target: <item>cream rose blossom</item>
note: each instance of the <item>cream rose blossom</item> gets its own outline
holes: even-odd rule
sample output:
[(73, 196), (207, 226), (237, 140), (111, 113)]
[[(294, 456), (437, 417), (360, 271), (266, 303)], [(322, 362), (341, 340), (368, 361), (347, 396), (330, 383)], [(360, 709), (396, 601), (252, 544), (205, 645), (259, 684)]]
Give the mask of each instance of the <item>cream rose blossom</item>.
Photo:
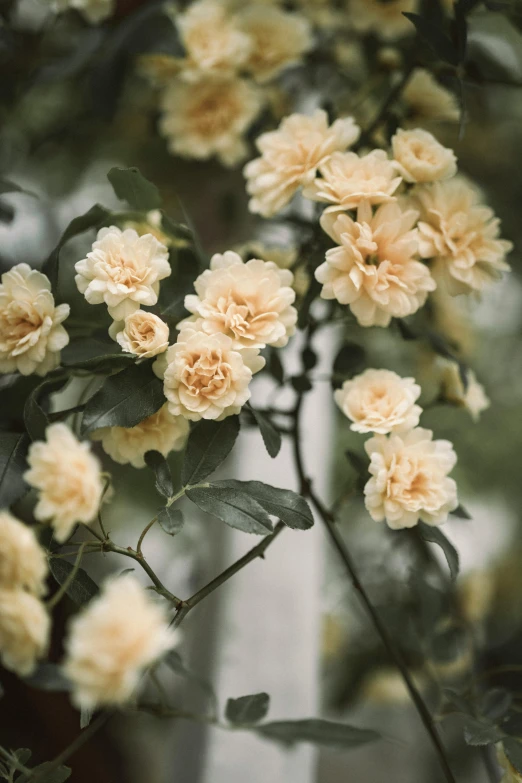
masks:
[(466, 387), (464, 385), (460, 369), (456, 362), (444, 359), (439, 359), (442, 374), (441, 379), (441, 394), (444, 399), (455, 405), (463, 407), (468, 411), (474, 421), (478, 421), (482, 412), (490, 407), (490, 401), (486, 395), (483, 386), (479, 383), (473, 370), (469, 369), (465, 371)]
[(234, 351), (234, 344), (231, 338), (221, 332), (210, 336), (201, 330), (199, 322), (193, 325), (186, 325), (179, 334), (177, 343), (169, 348), (166, 355), (166, 368), (164, 372), (164, 391), (169, 403), (169, 410), (173, 416), (181, 415), (190, 420), (211, 419), (220, 420), (228, 416), (237, 414), (251, 396), (249, 385), (253, 374), (264, 367), (265, 361), (259, 354), (258, 349), (250, 348)]
[(50, 4), (55, 12), (62, 12), (70, 9), (78, 11), (90, 24), (98, 24), (113, 14), (115, 7), (115, 0), (55, 0)]
[(507, 757), (502, 743), (498, 743), (496, 750), (497, 760), (503, 772), (503, 776), (500, 783), (522, 783), (522, 774), (518, 773), (517, 771), (510, 762)]
[(32, 529), (14, 517), (8, 511), (2, 511), (0, 515), (0, 588), (5, 589), (21, 588), (38, 596), (46, 592), (45, 582), (48, 571), (46, 556), (44, 551), (40, 546)]
[(351, 429), (356, 432), (365, 433), (372, 432), (383, 435), (393, 432), (404, 432), (417, 426), (422, 409), (415, 403), (421, 392), (420, 386), (416, 384), (414, 378), (402, 378), (394, 372), (388, 370), (368, 369), (351, 380), (345, 381), (342, 387), (334, 392), (335, 401), (344, 414), (352, 422)]
[(246, 67), (258, 82), (265, 82), (276, 77), (284, 69), (299, 62), (312, 45), (311, 25), (304, 17), (295, 12), (289, 13), (275, 7), (267, 7), (260, 4), (245, 7), (237, 17), (242, 30), (247, 34), (252, 44), (246, 63)]
[(149, 451), (158, 451), (166, 458), (171, 451), (180, 451), (185, 445), (189, 432), (189, 423), (183, 416), (174, 416), (169, 413), (167, 403), (154, 414), (148, 417), (132, 428), (116, 427), (108, 427), (92, 432), (91, 439), (101, 441), (104, 451), (115, 461), (121, 464), (130, 464), (137, 469), (145, 466), (144, 454)]
[(241, 68), (250, 53), (252, 44), (249, 35), (240, 29), (236, 17), (229, 12), (224, 3), (219, 0), (199, 0), (188, 7), (186, 11), (176, 16), (176, 23), (181, 35), (181, 38), (187, 53), (187, 59), (183, 66), (182, 76), (189, 79), (199, 72), (229, 74)]
[(388, 326), (392, 317), (402, 317), (414, 313), (425, 303), (428, 293), (435, 289), (435, 283), (427, 267), (417, 260), (418, 244), (417, 230), (413, 228), (419, 214), (412, 210), (403, 212), (398, 204), (385, 204), (378, 208), (374, 215), (368, 203), (364, 201), (359, 207), (355, 221), (347, 215), (331, 213), (322, 215), (321, 225), (338, 246), (327, 251), (325, 262), (318, 267), (315, 274), (316, 278), (323, 286), (321, 297), (327, 299), (335, 299), (342, 304), (348, 304), (361, 326)]
[(55, 423), (46, 428), (46, 441), (36, 441), (30, 447), (28, 457), (29, 470), (24, 474), (25, 481), (39, 492), (37, 505), (34, 510), (35, 517), (40, 521), (50, 523), (53, 527), (56, 540), (61, 543), (69, 537), (76, 523), (88, 524), (93, 521), (98, 511), (102, 497), (103, 487), (100, 462), (91, 454), (89, 444), (79, 442), (69, 428), (64, 423)]
[(212, 77), (208, 76), (189, 83), (175, 81), (164, 90), (161, 103), (162, 115), (159, 125), (160, 131), (167, 140), (170, 152), (188, 158), (207, 159), (215, 155), (224, 165), (234, 166), (246, 157), (247, 151), (244, 135), (262, 107), (262, 96), (257, 87), (245, 79), (237, 77)]
[(449, 513), (458, 506), (456, 482), (447, 476), (456, 464), (456, 456), (451, 443), (445, 440), (432, 440), (433, 432), (417, 427), (403, 435), (393, 434), (388, 437), (378, 434), (366, 442), (365, 448), (370, 458), (369, 469), (371, 476), (364, 489), (366, 507), (374, 521), (386, 521), (390, 528), (395, 529), (414, 527), (420, 520), (430, 525), (438, 525), (446, 521)]
[(68, 304), (55, 305), (49, 278), (22, 262), (1, 276), (0, 295), (0, 373), (11, 373), (17, 371), (24, 375), (36, 374), (42, 376), (56, 368), (60, 361), (60, 351), (69, 343), (69, 337), (62, 323), (69, 316), (70, 308)]
[(169, 343), (169, 327), (164, 321), (153, 313), (142, 310), (138, 310), (126, 316), (124, 321), (113, 322), (109, 330), (110, 335), (121, 347), (123, 351), (133, 354), (142, 359), (153, 357), (166, 350)]
[(232, 339), (234, 348), (261, 348), (267, 345), (281, 347), (287, 344), (289, 338), (295, 331), (297, 312), (293, 305), (296, 293), (291, 287), (294, 275), (288, 270), (280, 269), (275, 263), (253, 258), (245, 263), (233, 250), (222, 254), (216, 254), (211, 258), (210, 269), (201, 274), (194, 283), (196, 294), (185, 296), (185, 308), (200, 320), (200, 328), (208, 335), (223, 333)]
[(394, 194), (402, 180), (397, 174), (393, 162), (389, 160), (384, 150), (374, 150), (368, 154), (360, 156), (352, 152), (333, 154), (328, 161), (319, 167), (321, 178), (316, 178), (311, 185), (304, 190), (304, 196), (313, 200), (328, 203), (327, 212), (355, 209), (363, 200), (371, 204), (379, 204), (395, 200)]
[(416, 32), (415, 28), (409, 19), (402, 14), (406, 12), (414, 12), (418, 10), (418, 0), (348, 0), (348, 11), (353, 28), (359, 32), (372, 32), (384, 39), (393, 39)]
[(480, 202), (477, 192), (464, 179), (456, 178), (448, 181), (420, 187), (415, 190), (415, 202), (420, 208), (419, 233), (419, 250), (422, 257), (431, 260), (430, 266), (436, 279), (442, 282), (450, 294), (455, 295), (482, 291), (487, 285), (501, 277), (501, 273), (510, 269), (504, 258), (513, 246), (511, 242), (499, 238), (500, 222), (491, 209)]
[(425, 123), (436, 122), (458, 122), (460, 115), (460, 108), (456, 97), (438, 82), (429, 71), (419, 68), (413, 71), (402, 92), (402, 97), (407, 109), (407, 115), (403, 123), (406, 127), (410, 127)]
[(133, 229), (121, 230), (114, 226), (100, 230), (88, 256), (75, 264), (76, 275), (75, 279), (78, 289), (90, 304), (106, 303), (110, 315), (115, 320), (121, 320), (144, 305), (150, 306), (157, 303), (160, 281), (171, 274), (167, 248), (150, 234), (141, 236)]
[(66, 642), (66, 656), (63, 670), (73, 685), (72, 700), (77, 707), (90, 710), (98, 707), (123, 704), (131, 698), (145, 669), (156, 661), (176, 644), (176, 635), (168, 626), (168, 619), (164, 611), (131, 574), (107, 581), (104, 586), (100, 596), (93, 599), (83, 611), (72, 620)]
[(313, 115), (293, 114), (283, 120), (279, 129), (263, 134), (255, 141), (261, 156), (248, 163), (243, 170), (247, 181), (247, 191), (251, 197), (249, 208), (251, 212), (267, 217), (273, 216), (288, 204), (299, 188), (311, 184), (316, 174), (317, 168), (329, 160), (334, 152), (345, 150), (358, 139), (360, 130), (351, 117), (336, 120), (329, 127), (327, 113), (321, 110), (316, 110)]
[(34, 670), (37, 660), (43, 657), (46, 653), (49, 640), (50, 620), (47, 612), (43, 604), (38, 598), (22, 589), (12, 589), (0, 588), (0, 656), (5, 667), (23, 677), (30, 675)]
[(427, 131), (421, 129), (407, 130), (399, 129), (392, 139), (392, 145), (393, 155), (398, 172), (406, 182), (432, 182), (438, 180), (443, 180), (453, 177), (457, 171), (457, 163), (455, 155), (452, 150), (445, 147), (437, 141), (433, 135)]

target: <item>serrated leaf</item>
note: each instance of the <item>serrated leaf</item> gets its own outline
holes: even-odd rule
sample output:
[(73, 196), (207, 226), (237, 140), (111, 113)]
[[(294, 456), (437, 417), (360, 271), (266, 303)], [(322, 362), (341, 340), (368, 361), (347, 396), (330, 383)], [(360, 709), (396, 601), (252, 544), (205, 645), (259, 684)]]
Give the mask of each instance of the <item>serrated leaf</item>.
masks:
[(134, 209), (140, 211), (147, 211), (157, 209), (161, 207), (162, 201), (158, 188), (152, 183), (146, 179), (136, 167), (126, 168), (113, 167), (109, 172), (107, 176), (112, 186), (117, 197), (121, 200), (125, 201)]
[(7, 508), (26, 493), (28, 487), (23, 478), (23, 474), (27, 468), (26, 457), (30, 441), (26, 433), (21, 433), (0, 432), (0, 508)]
[(432, 23), (417, 13), (403, 12), (403, 15), (412, 22), (416, 29), (420, 39), (426, 42), (438, 57), (442, 60), (456, 66), (459, 64), (459, 55), (452, 41), (442, 28)]
[(218, 518), (230, 526), (248, 533), (260, 535), (267, 535), (273, 531), (272, 524), (266, 511), (257, 501), (243, 492), (231, 487), (211, 485), (207, 487), (198, 487), (187, 490), (186, 494), (189, 499), (203, 511)]
[(490, 723), (476, 719), (468, 718), (464, 728), (464, 736), (467, 744), (473, 746), (482, 746), (494, 744), (502, 739), (504, 735), (496, 726)]
[(86, 406), (82, 421), (82, 434), (86, 434), (103, 427), (117, 426), (131, 428), (156, 412), (165, 402), (162, 383), (153, 373), (150, 362), (139, 364), (134, 364), (112, 376), (108, 377), (99, 391), (91, 397)]
[(363, 729), (340, 723), (317, 719), (307, 719), (303, 720), (271, 722), (258, 727), (256, 731), (264, 736), (281, 742), (287, 745), (291, 745), (300, 742), (306, 742), (324, 746), (343, 748), (354, 748), (380, 739), (380, 735), (375, 731), (368, 729)]
[(24, 681), (27, 685), (40, 690), (55, 692), (67, 692), (71, 690), (71, 683), (65, 676), (61, 667), (55, 664), (47, 662), (40, 662), (37, 666), (34, 672), (30, 676), (25, 678)]
[(158, 513), (158, 521), (162, 529), (169, 535), (173, 536), (180, 532), (184, 524), (184, 519), (181, 510), (170, 507), (165, 507)]
[(38, 386), (30, 393), (26, 401), (24, 409), (24, 421), (28, 432), (32, 440), (43, 440), (45, 437), (45, 431), (50, 422), (49, 418), (41, 403), (43, 402), (48, 395), (63, 388), (69, 379), (61, 369), (52, 373)]
[(155, 485), (158, 492), (168, 499), (174, 495), (174, 490), (170, 468), (169, 464), (165, 458), (160, 452), (154, 451), (148, 451), (144, 456), (147, 466), (153, 470), (155, 474)]
[(61, 250), (66, 243), (70, 239), (92, 228), (96, 228), (102, 225), (111, 214), (105, 208), (97, 203), (84, 214), (73, 219), (67, 227), (57, 245), (51, 253), (43, 265), (42, 272), (49, 278), (53, 292), (56, 293), (59, 273), (59, 258)]
[(279, 488), (257, 481), (224, 480), (211, 483), (210, 487), (228, 487), (243, 493), (252, 498), (264, 508), (267, 513), (278, 518), (288, 527), (301, 530), (306, 530), (312, 527), (314, 523), (313, 515), (308, 504), (305, 499), (293, 491)]
[(522, 774), (522, 742), (510, 737), (503, 740), (503, 749), (509, 761), (518, 773)]
[(239, 416), (230, 416), (219, 422), (211, 421), (201, 421), (192, 429), (187, 444), (181, 477), (183, 486), (199, 483), (216, 470), (228, 455), (232, 449), (239, 433), (240, 425)]
[(229, 722), (237, 724), (254, 724), (266, 717), (269, 709), (270, 698), (268, 694), (264, 692), (236, 698), (229, 698), (226, 705), (225, 716)]
[(279, 453), (282, 443), (282, 439), (280, 434), (269, 420), (268, 417), (259, 411), (249, 406), (249, 408), (258, 426), (266, 449), (270, 457), (275, 458)]
[(432, 526), (419, 522), (419, 532), (421, 536), (425, 541), (437, 544), (442, 550), (447, 561), (451, 577), (452, 581), (457, 578), (459, 571), (459, 556), (455, 547), (438, 527)]
[(70, 767), (62, 766), (55, 768), (53, 762), (46, 762), (34, 768), (33, 767), (33, 772), (38, 773), (37, 779), (37, 783), (63, 783), (70, 778), (72, 771)]
[[(87, 603), (99, 593), (99, 588), (87, 573), (81, 568), (79, 568), (74, 579), (67, 589), (67, 595), (78, 605), (83, 605)], [(71, 563), (63, 559), (55, 558), (51, 558), (49, 562), (49, 567), (52, 574), (59, 585), (63, 585), (69, 577), (74, 567)]]

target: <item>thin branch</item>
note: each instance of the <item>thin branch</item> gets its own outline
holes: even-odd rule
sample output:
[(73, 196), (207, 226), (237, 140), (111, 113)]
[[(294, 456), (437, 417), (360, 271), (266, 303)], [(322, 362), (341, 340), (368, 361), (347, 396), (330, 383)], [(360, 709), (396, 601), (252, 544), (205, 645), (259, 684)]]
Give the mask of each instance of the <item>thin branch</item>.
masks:
[(47, 602), (47, 607), (49, 611), (55, 607), (64, 596), (76, 577), (79, 570), (85, 547), (90, 543), (88, 542), (83, 542), (79, 547), (73, 567), (68, 576), (59, 589)]
[(143, 557), (142, 551), (142, 547), (143, 541), (145, 537), (148, 532), (154, 525), (157, 521), (158, 517), (157, 518), (157, 514), (145, 527), (141, 533), (136, 547), (136, 551), (139, 556)]
[(166, 588), (144, 557), (130, 548), (125, 548), (118, 546), (109, 540), (104, 543), (104, 550), (129, 557), (139, 564), (149, 577), (157, 589), (158, 593), (174, 604), (177, 609), (180, 609), (185, 603)]

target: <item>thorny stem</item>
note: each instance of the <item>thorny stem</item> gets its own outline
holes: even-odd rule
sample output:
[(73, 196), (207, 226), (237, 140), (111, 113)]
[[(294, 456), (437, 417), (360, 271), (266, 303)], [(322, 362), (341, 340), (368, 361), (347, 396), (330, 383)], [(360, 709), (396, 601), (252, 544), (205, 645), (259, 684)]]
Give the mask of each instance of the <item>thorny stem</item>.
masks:
[(300, 433), (300, 417), (304, 395), (300, 394), (296, 402), (294, 418), (293, 445), (295, 463), (301, 487), (301, 493), (309, 498), (323, 522), (332, 544), (338, 553), (363, 604), (384, 646), (399, 670), (412, 700), (435, 749), (448, 783), (456, 783), (447, 759), (445, 750), (429, 710), (413, 681), (400, 651), (396, 646), (361, 582), (350, 553), (336, 524), (335, 517), (313, 490), (310, 480), (307, 476), (303, 462)]

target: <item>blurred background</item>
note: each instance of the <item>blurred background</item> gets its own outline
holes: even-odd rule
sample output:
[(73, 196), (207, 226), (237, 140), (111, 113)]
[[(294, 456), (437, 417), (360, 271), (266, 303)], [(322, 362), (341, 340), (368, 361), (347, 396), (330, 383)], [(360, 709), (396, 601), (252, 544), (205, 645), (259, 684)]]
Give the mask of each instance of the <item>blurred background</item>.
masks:
[[(327, 498), (340, 501), (343, 529), (370, 594), (403, 648), (419, 686), (440, 718), (444, 709), (432, 686), (457, 687), (463, 674), (485, 678), (489, 685), (513, 691), (515, 712), (522, 707), (522, 674), (502, 669), (522, 664), (522, 483), (520, 479), (522, 428), (522, 167), (522, 12), (516, 3), (479, 4), (469, 19), (468, 59), (459, 83), (426, 51), (419, 55), (419, 67), (428, 67), (464, 112), (464, 123), (422, 114), (420, 105), (403, 97), (395, 122), (422, 124), (456, 152), (460, 170), (482, 189), (485, 200), (502, 220), (502, 236), (513, 241), (512, 273), (487, 291), (481, 301), (454, 299), (435, 303), (437, 328), (474, 370), (492, 403), (475, 422), (466, 408), (437, 401), (444, 365), (423, 342), (403, 340), (399, 330), (336, 326), (320, 334), (315, 347), (322, 360), (313, 372), (318, 381), (306, 401), (304, 441), (308, 469)], [(436, 783), (442, 779), (439, 767), (402, 683), (369, 624), (319, 525), (308, 533), (285, 533), (263, 560), (254, 563), (192, 613), (183, 627), (182, 656), (199, 678), (211, 683), (222, 707), (227, 697), (267, 690), (272, 699), (271, 718), (324, 716), (380, 729), (385, 740), (347, 753), (303, 747), (291, 751), (242, 733), (223, 732), (197, 722), (163, 721), (148, 715), (119, 715), (72, 759), (74, 782), (121, 783), (258, 783), (326, 783), (378, 781)], [(228, 169), (216, 160), (194, 161), (172, 156), (158, 130), (158, 92), (142, 68), (146, 54), (176, 55), (178, 45), (171, 20), (161, 4), (118, 0), (110, 20), (92, 26), (74, 9), (57, 16), (44, 0), (2, 1), (0, 36), (0, 172), (28, 192), (0, 195), (0, 271), (22, 261), (39, 268), (71, 220), (97, 202), (121, 209), (105, 176), (112, 165), (135, 166), (161, 190), (167, 213), (177, 214), (180, 198), (208, 255), (255, 242), (297, 255), (307, 233), (293, 220), (263, 221), (249, 214), (241, 165)], [(361, 346), (360, 366), (388, 367), (419, 379), (427, 408), (421, 424), (454, 443), (459, 459), (455, 474), (469, 519), (452, 518), (444, 530), (461, 555), (461, 575), (454, 586), (435, 580), (438, 624), (429, 646), (409, 642), (407, 626), (413, 612), (430, 625), (429, 590), (414, 589), (419, 556), (407, 536), (371, 522), (357, 493), (357, 473), (344, 455), (347, 449), (363, 454), (361, 443), (334, 409), (330, 383), (324, 380), (342, 338)], [(253, 139), (289, 112), (320, 104), (337, 114), (354, 113), (361, 125), (368, 124), (399, 77), (412, 37), (357, 27), (360, 3), (303, 0), (285, 5), (289, 11), (309, 18), (317, 45), (303, 62), (266, 87), (267, 108), (250, 129), (248, 159), (254, 156)], [(245, 536), (191, 512), (189, 525), (172, 541), (154, 528), (146, 540), (146, 554), (175, 594), (188, 597), (250, 547)], [(7, 747), (30, 747), (37, 761), (52, 758), (78, 734), (80, 720), (65, 695), (33, 690), (2, 669), (0, 678), (5, 695), (0, 702), (0, 742)], [(149, 473), (114, 464), (100, 451), (114, 479), (115, 495), (104, 522), (117, 541), (132, 544), (155, 511), (157, 499)], [(222, 474), (297, 488), (291, 456), (286, 446), (274, 462), (265, 455), (258, 431), (247, 432)], [(487, 765), (496, 770), (490, 753), (463, 744), (461, 719), (446, 716), (441, 729), (459, 782), (487, 783)], [(73, 285), (72, 267), (93, 241), (89, 234), (70, 242), (62, 253), (62, 290), (79, 318), (100, 318), (99, 329), (107, 329), (103, 314), (89, 310)], [(176, 703), (204, 714), (210, 699), (201, 683), (164, 672), (164, 684)], [(0, 380), (0, 413), (5, 429), (21, 419), (24, 400), (36, 381), (28, 377), (9, 387)], [(128, 565), (113, 555), (93, 558), (85, 566), (95, 580)], [(74, 606), (61, 602), (50, 657), (59, 660), (64, 625)], [(274, 395), (275, 381), (263, 376), (254, 386), (254, 400), (262, 404)], [(440, 621), (450, 597), (466, 635)], [(299, 353), (299, 335), (282, 357), (290, 374)], [(82, 380), (54, 403), (76, 400)], [(307, 289), (306, 269), (300, 269), (300, 284)], [(306, 216), (305, 206), (297, 204), (296, 213)], [(276, 397), (284, 406), (288, 390)], [(28, 506), (18, 512), (30, 519)]]

